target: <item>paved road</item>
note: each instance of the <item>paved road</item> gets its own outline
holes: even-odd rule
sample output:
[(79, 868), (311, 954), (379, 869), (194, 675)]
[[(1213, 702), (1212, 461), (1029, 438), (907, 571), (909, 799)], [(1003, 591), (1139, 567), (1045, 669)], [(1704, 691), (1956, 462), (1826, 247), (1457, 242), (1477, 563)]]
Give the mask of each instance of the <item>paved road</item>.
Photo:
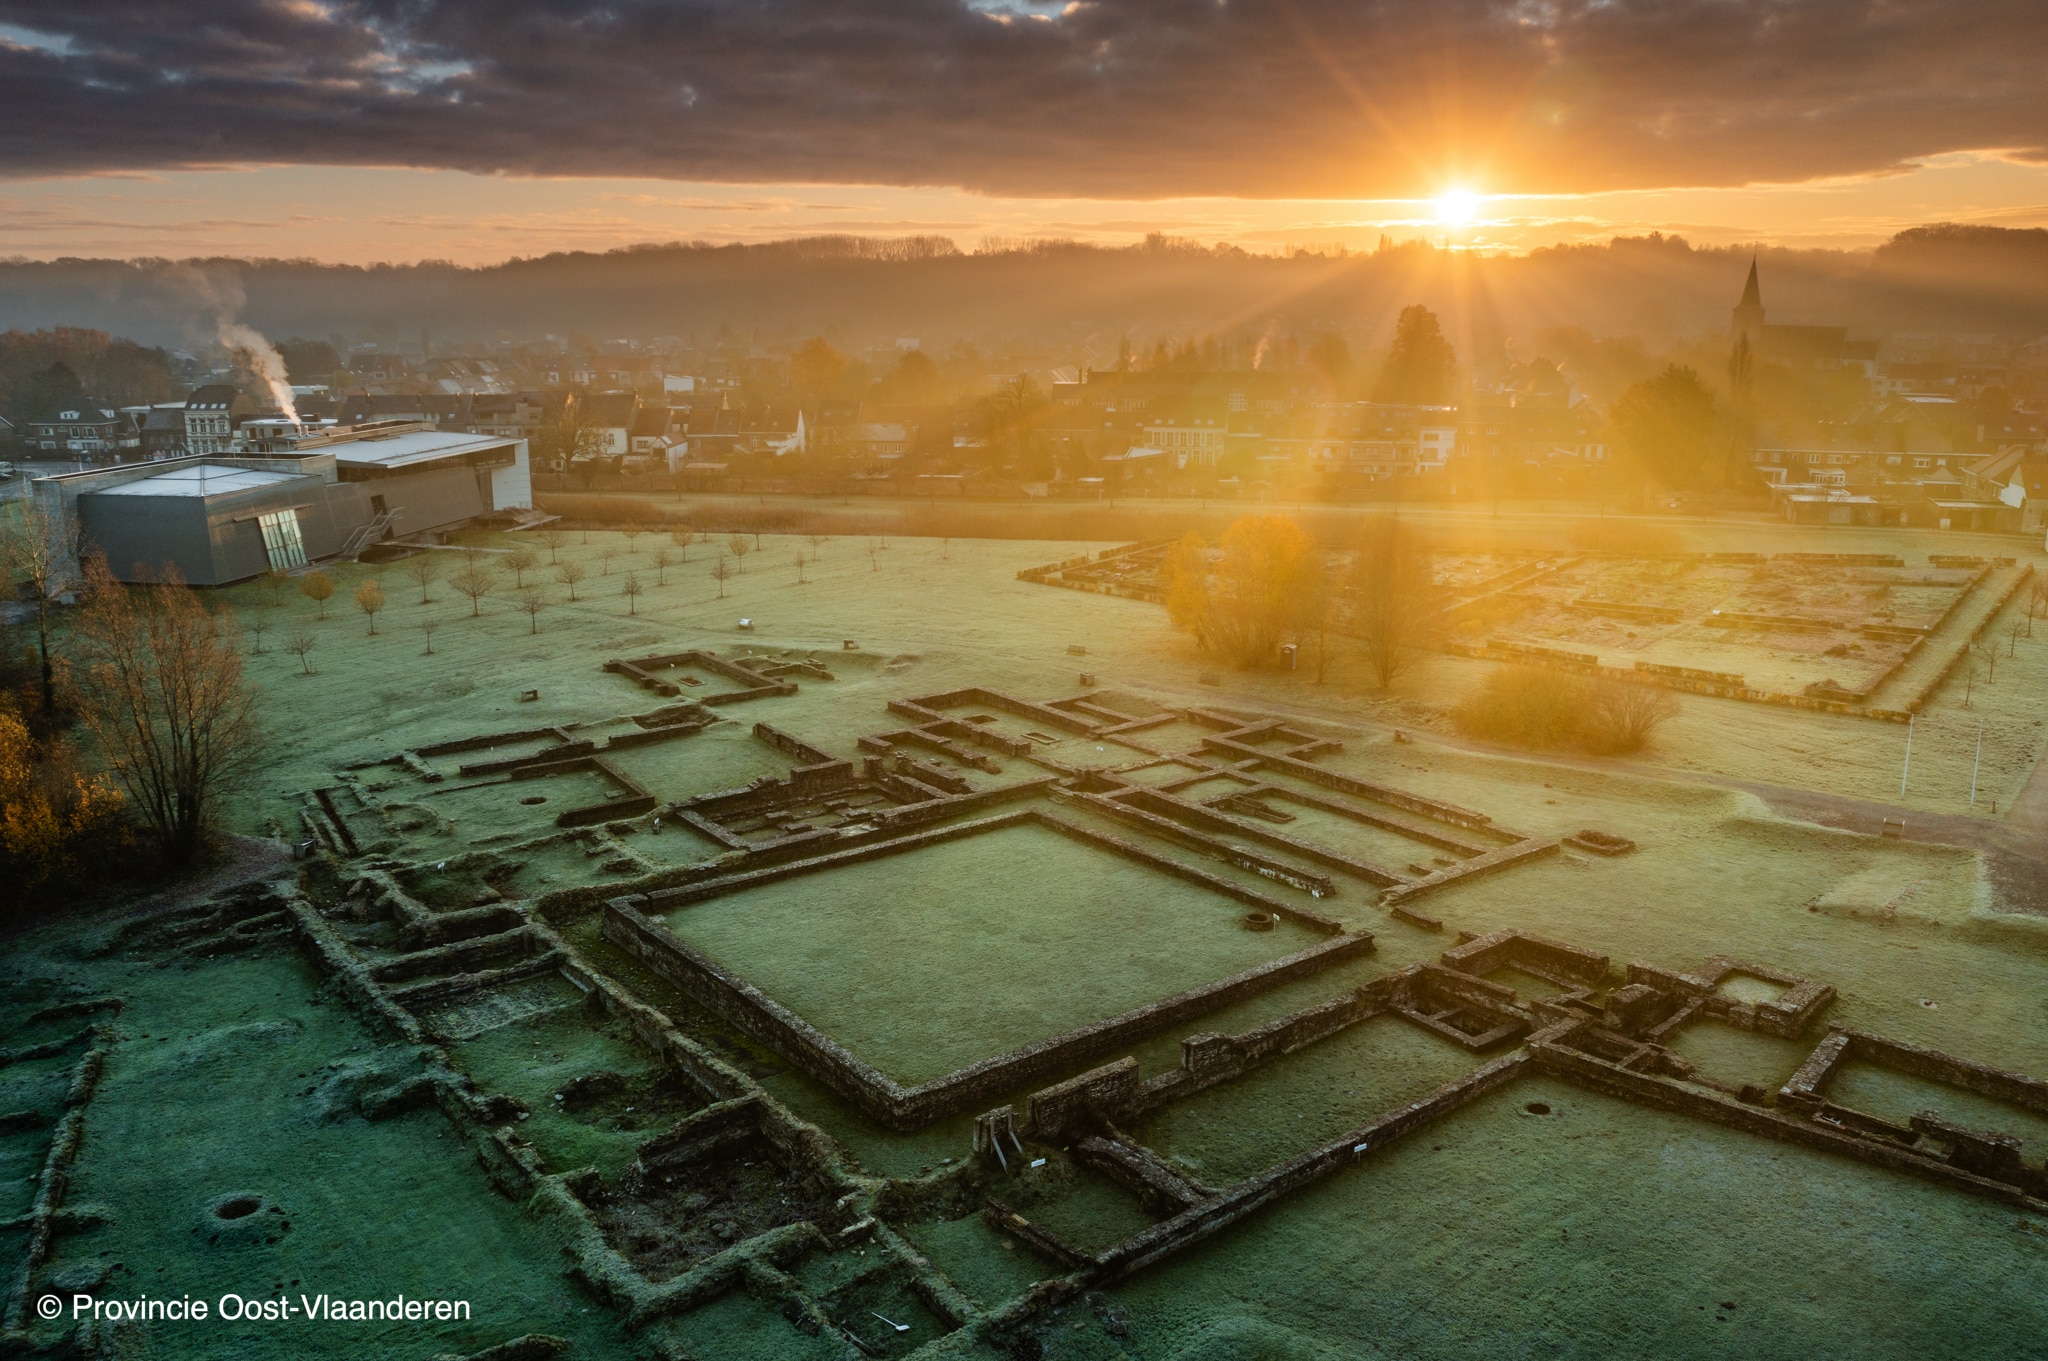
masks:
[(2008, 825), (2021, 832), (2043, 841), (2048, 841), (2048, 751), (2045, 751), (2028, 781), (2009, 809), (2005, 820)]

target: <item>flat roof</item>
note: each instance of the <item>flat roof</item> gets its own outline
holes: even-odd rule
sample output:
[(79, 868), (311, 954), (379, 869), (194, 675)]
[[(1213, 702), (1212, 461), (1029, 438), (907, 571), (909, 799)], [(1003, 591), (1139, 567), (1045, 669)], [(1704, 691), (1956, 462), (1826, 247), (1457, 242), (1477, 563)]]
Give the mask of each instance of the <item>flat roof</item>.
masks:
[(322, 452), (331, 453), (339, 463), (361, 466), (400, 467), (425, 463), (516, 443), (517, 439), (460, 432), (418, 431), (394, 435), (353, 440), (339, 440), (332, 444), (315, 446)]
[(239, 468), (216, 464), (199, 464), (169, 470), (112, 487), (96, 493), (100, 495), (204, 497), (248, 490), (296, 480), (301, 474)]

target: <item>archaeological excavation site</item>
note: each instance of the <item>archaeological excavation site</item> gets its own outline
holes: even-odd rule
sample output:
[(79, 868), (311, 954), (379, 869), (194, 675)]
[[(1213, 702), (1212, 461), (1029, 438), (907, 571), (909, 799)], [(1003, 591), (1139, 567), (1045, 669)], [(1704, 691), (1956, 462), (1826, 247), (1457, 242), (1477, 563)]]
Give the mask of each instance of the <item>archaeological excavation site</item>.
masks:
[[(346, 716), (283, 725), (245, 816), (261, 856), (198, 893), (35, 927), (10, 947), (0, 1061), (0, 1249), (8, 1253), (7, 1355), (553, 1358), (1246, 1358), (2012, 1354), (2011, 1338), (2048, 1322), (2048, 860), (2038, 833), (1941, 805), (1904, 810), (1849, 797), (1817, 749), (1871, 747), (1886, 779), (1911, 727), (1924, 779), (1952, 781), (1955, 653), (2024, 607), (2027, 563), (1722, 552), (1655, 561), (1543, 552), (1440, 560), (1459, 624), (1409, 692), (1432, 698), (1502, 657), (1587, 677), (1637, 668), (1688, 705), (1655, 755), (1623, 762), (1470, 743), (1422, 710), (1286, 670), (1240, 675), (1166, 630), (1158, 546), (896, 543), (892, 604), (862, 599), (870, 567), (731, 607), (719, 602), (483, 632), (417, 659), (365, 637), (304, 675), (277, 661), (263, 683)], [(317, 1297), (426, 1302), (402, 1323), (309, 1322), (289, 1310)], [(2025, 803), (2040, 719), (1977, 796)], [(207, 1322), (122, 1318), (95, 1301), (204, 1298)], [(2048, 711), (2040, 661), (2016, 642), (2004, 704)], [(1714, 754), (1748, 742), (1783, 753), (1755, 788), (1725, 775)], [(1761, 595), (1791, 581), (1808, 622), (1775, 627)], [(227, 1298), (283, 1301), (284, 1319), (221, 1316)], [(1812, 608), (1836, 582), (1839, 619)]]

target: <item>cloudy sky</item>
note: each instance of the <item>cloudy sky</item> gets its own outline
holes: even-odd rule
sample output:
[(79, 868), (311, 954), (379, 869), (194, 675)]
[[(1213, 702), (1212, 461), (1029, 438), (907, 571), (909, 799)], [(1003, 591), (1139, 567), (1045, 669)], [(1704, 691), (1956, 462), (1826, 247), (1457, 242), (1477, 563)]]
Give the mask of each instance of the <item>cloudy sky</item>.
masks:
[(1904, 225), (1935, 220), (2048, 225), (2048, 5), (2038, 0), (693, 0), (0, 0), (0, 256), (260, 254), (357, 261), (445, 258), (467, 262), (661, 239), (747, 240), (825, 231), (946, 234), (967, 248), (989, 235), (1127, 240), (1154, 229), (1261, 249), (1431, 236), (1498, 250), (1662, 228), (1698, 239), (1866, 246)]

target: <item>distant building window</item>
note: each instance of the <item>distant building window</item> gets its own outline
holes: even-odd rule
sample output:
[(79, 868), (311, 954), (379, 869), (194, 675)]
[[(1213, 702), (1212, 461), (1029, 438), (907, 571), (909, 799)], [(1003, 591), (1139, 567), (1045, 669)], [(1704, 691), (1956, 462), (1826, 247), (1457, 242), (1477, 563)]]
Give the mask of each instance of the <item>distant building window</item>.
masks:
[(1932, 463), (1932, 459), (1921, 457), (1916, 457), (1913, 461), (1913, 467), (1922, 469), (1930, 467)]
[(300, 527), (295, 509), (289, 509), (260, 515), (258, 520), (269, 562), (273, 570), (282, 571), (307, 565)]

